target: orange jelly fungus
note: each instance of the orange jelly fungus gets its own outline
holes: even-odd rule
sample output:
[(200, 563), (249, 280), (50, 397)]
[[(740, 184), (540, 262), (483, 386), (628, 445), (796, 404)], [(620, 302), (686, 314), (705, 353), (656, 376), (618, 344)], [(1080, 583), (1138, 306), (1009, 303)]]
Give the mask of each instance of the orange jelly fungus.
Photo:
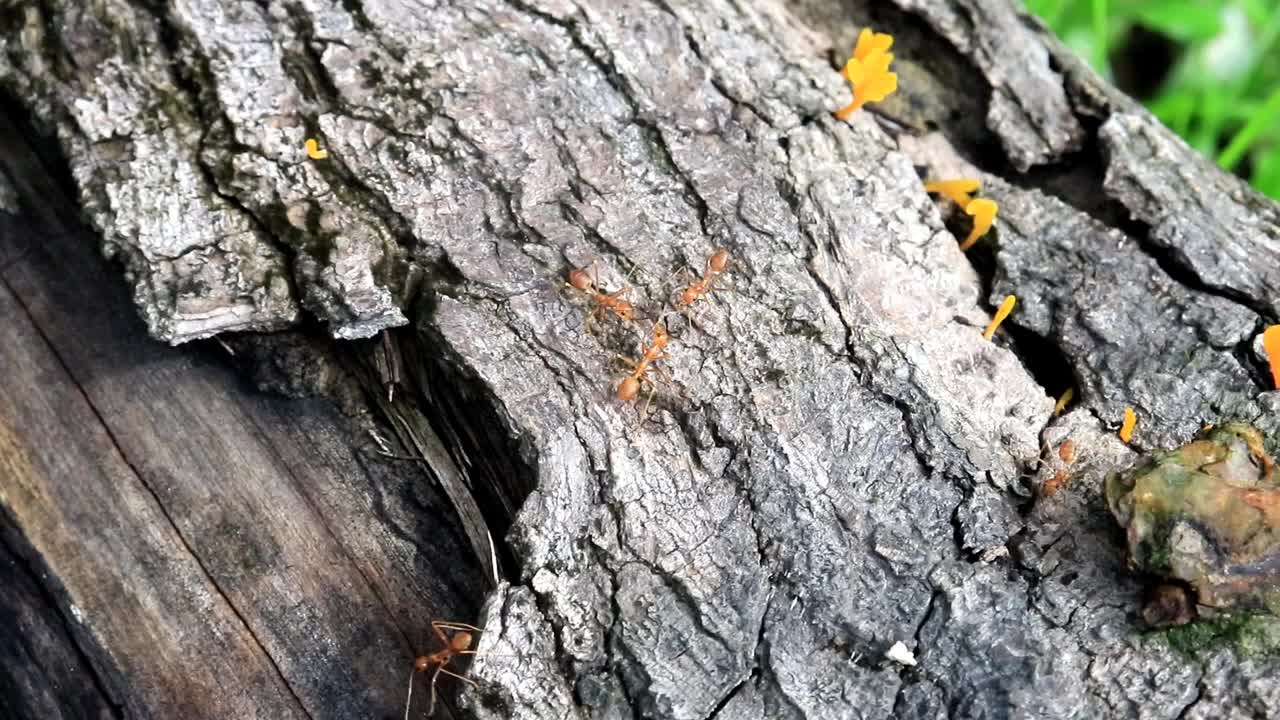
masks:
[(987, 327), (983, 334), (984, 339), (991, 340), (994, 334), (1002, 322), (1007, 318), (1014, 308), (1017, 298), (1013, 295), (1007, 295)]
[(835, 113), (839, 120), (845, 120), (867, 102), (879, 102), (897, 89), (897, 75), (888, 70), (894, 54), (887, 52), (893, 41), (892, 35), (877, 33), (865, 27), (860, 34), (853, 54), (841, 73), (852, 86), (853, 96), (851, 103)]
[(1061, 413), (1070, 402), (1074, 395), (1074, 388), (1069, 388), (1059, 397), (1051, 415), (1055, 416)]
[(1267, 356), (1276, 389), (1280, 389), (1280, 325), (1271, 325), (1264, 330), (1262, 337), (1264, 350)]
[(926, 192), (940, 194), (949, 199), (961, 208), (967, 207), (973, 199), (971, 195), (979, 190), (980, 182), (976, 179), (964, 179), (946, 180), (926, 182), (925, 187)]
[(317, 140), (313, 138), (308, 138), (305, 142), (305, 146), (308, 157), (314, 160), (320, 160), (325, 159), (329, 156), (327, 151), (319, 148)]
[(979, 198), (971, 201), (964, 208), (966, 213), (973, 217), (973, 226), (968, 238), (958, 246), (961, 251), (965, 251), (972, 247), (978, 239), (985, 235), (991, 228), (997, 213), (998, 207), (996, 202), (985, 198)]
[(1132, 436), (1137, 423), (1137, 415), (1131, 407), (1125, 407), (1122, 425), (1118, 433), (1120, 439), (1127, 444), (1130, 440)]

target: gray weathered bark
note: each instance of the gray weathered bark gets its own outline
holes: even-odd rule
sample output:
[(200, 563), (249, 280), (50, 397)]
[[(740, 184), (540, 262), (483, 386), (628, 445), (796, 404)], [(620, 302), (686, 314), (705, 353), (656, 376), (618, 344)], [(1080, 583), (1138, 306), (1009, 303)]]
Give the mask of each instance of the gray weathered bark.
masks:
[[(1212, 649), (1194, 661), (1139, 632), (1140, 591), (1098, 492), (1102, 474), (1133, 462), (1135, 451), (1180, 442), (1204, 424), (1237, 417), (1275, 431), (1280, 407), (1253, 344), (1262, 326), (1280, 315), (1280, 209), (1193, 153), (1138, 106), (1098, 80), (1030, 18), (1004, 0), (896, 0), (892, 3), (747, 0), (469, 0), (410, 8), (382, 2), (177, 0), (167, 4), (106, 0), (85, 8), (46, 1), (5, 10), (0, 82), (59, 137), (88, 216), (127, 271), (138, 307), (153, 336), (174, 343), (231, 331), (280, 329), (314, 315), (334, 338), (367, 337), (412, 322), (389, 347), (459, 465), (449, 493), (482, 557), (476, 526), (515, 517), (502, 545), (515, 566), (489, 603), (472, 704), (481, 717), (1251, 717), (1280, 708), (1277, 660)], [(615, 356), (638, 354), (640, 333), (588, 332), (579, 300), (559, 288), (566, 269), (598, 261), (605, 287), (628, 281), (646, 318), (669, 306), (676, 269), (700, 265), (718, 245), (732, 253), (728, 285), (689, 318), (670, 314), (673, 345), (651, 419), (611, 398)], [(849, 93), (834, 68), (866, 24), (895, 35), (900, 92), (845, 124), (830, 117)], [(994, 237), (965, 256), (920, 182), (976, 172), (1001, 209)], [(1037, 498), (1033, 491), (1064, 467), (1037, 459), (1070, 438), (1077, 454), (1063, 489)], [(981, 339), (988, 309), (1013, 292), (1020, 305), (995, 343)], [(299, 700), (311, 716), (341, 717), (305, 682)], [(1141, 418), (1132, 447), (1113, 436), (1125, 406)], [(288, 644), (267, 648), (282, 672), (301, 672)], [(1052, 419), (1053, 397), (1074, 384), (1078, 404)], [(914, 668), (885, 659), (897, 641), (915, 654)], [(327, 159), (307, 159), (305, 138), (318, 137)]]

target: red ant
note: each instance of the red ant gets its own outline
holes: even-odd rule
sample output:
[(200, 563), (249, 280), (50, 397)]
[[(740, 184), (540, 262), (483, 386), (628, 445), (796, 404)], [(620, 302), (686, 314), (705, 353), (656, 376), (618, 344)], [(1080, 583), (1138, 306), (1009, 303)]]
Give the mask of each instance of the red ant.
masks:
[(711, 286), (717, 276), (726, 270), (729, 260), (729, 253), (724, 247), (715, 250), (707, 260), (702, 278), (693, 282), (680, 293), (679, 306), (686, 310), (699, 299), (715, 289)]
[[(430, 682), (431, 700), (427, 716), (433, 715), (437, 697), (436, 684), (439, 674), (443, 673), (464, 681), (474, 687), (477, 683), (459, 674), (445, 668), (456, 655), (477, 654), (477, 651), (470, 649), (475, 633), (482, 632), (480, 628), (468, 624), (436, 620), (431, 623), (432, 628), (444, 647), (434, 652), (416, 658), (410, 675), (404, 720), (408, 720), (412, 696), (414, 673), (427, 671), (434, 667)], [(446, 630), (454, 634), (449, 635)]]
[(634, 309), (630, 301), (622, 296), (629, 296), (632, 289), (629, 285), (624, 284), (622, 288), (613, 293), (606, 293), (599, 289), (598, 272), (594, 278), (583, 267), (569, 271), (566, 284), (576, 289), (590, 294), (595, 306), (589, 318), (595, 318), (607, 311), (611, 311), (623, 321), (629, 322), (634, 319)]
[[(638, 360), (623, 359), (630, 368), (628, 376), (621, 381), (617, 390), (617, 398), (623, 402), (629, 402), (638, 396), (643, 382), (651, 382), (646, 373), (652, 363), (666, 356), (666, 348), (670, 341), (670, 337), (660, 320), (654, 323), (652, 330), (652, 344), (647, 348)], [(652, 390), (642, 416), (647, 413), (648, 403), (652, 401), (653, 394)]]

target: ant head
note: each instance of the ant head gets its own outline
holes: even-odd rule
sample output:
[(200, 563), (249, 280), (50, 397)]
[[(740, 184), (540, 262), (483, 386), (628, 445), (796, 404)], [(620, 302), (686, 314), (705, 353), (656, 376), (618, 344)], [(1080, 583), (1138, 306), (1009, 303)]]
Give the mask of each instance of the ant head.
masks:
[(691, 286), (683, 290), (680, 296), (679, 304), (683, 307), (692, 305), (698, 298), (699, 294), (695, 287)]
[(420, 672), (424, 672), (429, 669), (432, 663), (432, 659), (427, 656), (420, 656), (415, 659), (414, 666), (415, 671)]
[(729, 259), (729, 254), (727, 250), (723, 248), (719, 248), (709, 258), (707, 264), (708, 268), (713, 272), (718, 273), (722, 272), (726, 269)]
[(585, 269), (580, 268), (572, 270), (568, 273), (568, 283), (576, 289), (585, 291), (593, 288), (594, 284), (591, 278)]
[(473, 636), (471, 632), (461, 631), (454, 634), (449, 641), (449, 648), (455, 652), (458, 652), (469, 649), (473, 640)]
[(617, 392), (618, 399), (624, 402), (628, 402), (634, 399), (638, 395), (640, 387), (640, 381), (635, 377), (626, 377), (619, 385)]

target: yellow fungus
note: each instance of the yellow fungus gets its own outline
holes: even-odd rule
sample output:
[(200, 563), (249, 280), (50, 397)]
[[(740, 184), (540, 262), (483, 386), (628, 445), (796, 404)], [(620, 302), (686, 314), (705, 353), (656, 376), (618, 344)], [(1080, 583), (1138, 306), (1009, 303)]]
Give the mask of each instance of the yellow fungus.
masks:
[(1137, 423), (1137, 415), (1131, 407), (1125, 407), (1123, 421), (1118, 434), (1119, 438), (1126, 444), (1130, 441)]
[(1268, 360), (1276, 389), (1280, 389), (1280, 325), (1271, 325), (1265, 329), (1262, 336), (1263, 340), (1263, 347), (1268, 359)]
[(968, 238), (958, 246), (961, 251), (966, 251), (975, 244), (977, 240), (986, 234), (993, 224), (997, 213), (998, 207), (996, 202), (985, 198), (979, 198), (971, 201), (964, 208), (966, 213), (973, 217), (973, 226)]
[(888, 34), (874, 32), (867, 27), (861, 32), (853, 54), (841, 72), (854, 89), (852, 102), (835, 113), (838, 119), (845, 120), (867, 102), (879, 102), (897, 89), (897, 74), (887, 71), (894, 55), (888, 51), (894, 39)]
[(932, 181), (925, 183), (925, 190), (929, 193), (935, 193), (943, 195), (962, 208), (966, 207), (973, 199), (970, 194), (978, 191), (980, 184), (979, 180), (970, 178), (963, 179)]
[(306, 151), (309, 158), (316, 160), (322, 160), (328, 158), (328, 151), (319, 148), (317, 140), (313, 138), (308, 138), (305, 142)]
[(885, 33), (877, 33), (869, 28), (863, 28), (860, 33), (853, 54), (853, 58), (863, 61), (873, 52), (887, 52), (893, 44), (893, 37)]
[(1074, 387), (1070, 387), (1059, 397), (1051, 415), (1055, 416), (1061, 413), (1070, 402), (1074, 395)]
[(1009, 315), (1012, 311), (1016, 303), (1016, 297), (1013, 295), (1009, 295), (1004, 298), (1002, 303), (989, 324), (983, 334), (984, 339), (991, 340), (994, 334), (1000, 325)]

